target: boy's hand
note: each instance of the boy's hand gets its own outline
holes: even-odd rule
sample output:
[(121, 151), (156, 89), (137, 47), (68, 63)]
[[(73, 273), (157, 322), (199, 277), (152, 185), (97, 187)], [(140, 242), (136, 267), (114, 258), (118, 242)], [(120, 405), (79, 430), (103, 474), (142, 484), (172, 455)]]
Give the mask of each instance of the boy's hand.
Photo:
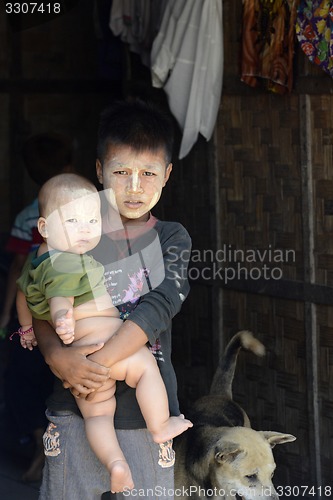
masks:
[(70, 308), (65, 314), (58, 317), (55, 322), (55, 328), (56, 332), (59, 336), (64, 344), (70, 344), (73, 342), (74, 338), (75, 321), (73, 315), (73, 308)]
[(65, 388), (70, 388), (73, 395), (80, 395), (84, 397), (102, 386), (110, 377), (108, 368), (101, 365), (88, 359), (86, 357), (102, 348), (104, 344), (96, 344), (88, 346), (76, 346), (74, 345), (69, 348), (62, 347), (53, 351), (52, 355), (48, 359), (48, 363), (51, 369), (56, 376), (61, 379)]
[(100, 350), (105, 345), (101, 343), (88, 346), (78, 346), (74, 345), (67, 347), (63, 344), (51, 325), (47, 321), (33, 319), (33, 325), (39, 348), (46, 362), (54, 374), (62, 381), (65, 388), (72, 388), (82, 394), (88, 394), (93, 391), (104, 385), (110, 376), (110, 369), (99, 362), (88, 359), (88, 356)]

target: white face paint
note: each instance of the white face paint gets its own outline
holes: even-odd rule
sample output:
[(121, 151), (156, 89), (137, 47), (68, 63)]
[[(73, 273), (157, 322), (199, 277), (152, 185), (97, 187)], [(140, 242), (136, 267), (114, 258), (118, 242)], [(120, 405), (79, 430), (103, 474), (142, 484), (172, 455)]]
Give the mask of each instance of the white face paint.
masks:
[(172, 165), (165, 166), (165, 154), (163, 149), (156, 152), (145, 151), (143, 152), (137, 152), (126, 146), (110, 147), (110, 151), (104, 162), (103, 166), (97, 160), (97, 175), (100, 183), (103, 184), (104, 189), (108, 191), (107, 198), (112, 208), (119, 213), (123, 222), (133, 221), (140, 222), (148, 220), (150, 211), (156, 204), (159, 201), (163, 188), (168, 180), (172, 169)]

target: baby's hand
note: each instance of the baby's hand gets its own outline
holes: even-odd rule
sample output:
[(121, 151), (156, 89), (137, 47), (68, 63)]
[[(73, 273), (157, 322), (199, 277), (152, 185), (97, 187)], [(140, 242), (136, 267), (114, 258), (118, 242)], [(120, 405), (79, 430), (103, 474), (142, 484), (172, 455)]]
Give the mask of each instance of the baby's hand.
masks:
[(55, 325), (55, 329), (57, 333), (61, 339), (64, 344), (71, 344), (74, 339), (74, 335), (75, 321), (73, 315), (73, 310), (72, 308), (67, 311), (65, 315), (61, 316), (56, 320)]
[(32, 331), (19, 336), (20, 337), (20, 342), (22, 347), (24, 348), (28, 348), (29, 350), (33, 350), (33, 347), (37, 346), (37, 340), (33, 332), (34, 331)]

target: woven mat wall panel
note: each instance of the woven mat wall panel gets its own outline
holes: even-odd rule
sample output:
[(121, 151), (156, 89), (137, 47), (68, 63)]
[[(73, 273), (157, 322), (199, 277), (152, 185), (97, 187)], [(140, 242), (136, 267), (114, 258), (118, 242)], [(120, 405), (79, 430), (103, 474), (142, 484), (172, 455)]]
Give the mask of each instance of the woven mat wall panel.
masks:
[[(303, 252), (301, 206), (301, 181), (300, 177), (298, 113), (298, 97), (287, 99), (269, 95), (243, 96), (224, 96), (218, 123), (218, 152), (220, 176), (221, 222), (222, 242), (234, 248), (257, 249), (262, 253), (268, 251), (264, 261), (268, 265), (274, 265), (273, 256), (268, 254), (269, 248), (283, 251), (282, 261), (279, 265), (283, 271), (284, 278), (295, 279), (303, 279)], [(259, 258), (252, 266), (263, 266)]]
[[(286, 302), (256, 295), (230, 291), (224, 291), (224, 318), (225, 336), (229, 338), (238, 330), (247, 328), (253, 331), (266, 347), (266, 356), (260, 360), (250, 353), (240, 353), (234, 383), (234, 399), (245, 408), (255, 429), (260, 430), (273, 430), (294, 434), (297, 438), (296, 442), (273, 449), (277, 463), (276, 481), (286, 485), (299, 484), (300, 479), (310, 478), (308, 423), (306, 388), (306, 372), (304, 326), (301, 316), (303, 308), (301, 303), (289, 301), (286, 316), (284, 314)], [(297, 457), (302, 456), (302, 463)]]
[[(306, 188), (313, 191), (313, 215), (302, 209), (302, 178), (300, 146), (305, 129), (299, 95), (284, 97), (265, 94), (243, 96), (223, 96), (218, 122), (218, 147), (221, 223), (222, 243), (231, 249), (257, 250), (255, 261), (246, 260), (241, 264), (247, 268), (280, 267), (283, 279), (303, 282), (305, 274), (304, 253), (307, 243), (304, 239), (303, 224), (314, 225), (314, 249), (315, 283), (333, 286), (333, 100), (331, 96), (311, 96), (309, 121), (312, 146), (312, 175)], [(314, 476), (309, 454), (313, 448), (310, 433), (312, 415), (308, 406), (309, 381), (307, 377), (305, 309), (303, 303), (224, 289), (224, 333), (230, 334), (241, 328), (248, 328), (260, 334), (269, 351), (265, 361), (268, 373), (261, 379), (262, 369), (253, 368), (253, 360), (241, 361), (234, 390), (260, 428), (271, 426), (297, 435), (297, 442), (276, 450), (276, 456), (281, 457), (280, 480), (286, 484), (311, 485)], [(333, 383), (332, 362), (333, 314), (330, 306), (317, 306), (318, 362), (318, 388), (320, 403), (319, 429), (320, 434), (322, 480), (324, 486), (332, 482), (330, 468), (333, 461), (332, 433), (333, 421)], [(277, 262), (271, 250), (281, 249), (281, 262)], [(239, 264), (234, 256), (234, 267)]]

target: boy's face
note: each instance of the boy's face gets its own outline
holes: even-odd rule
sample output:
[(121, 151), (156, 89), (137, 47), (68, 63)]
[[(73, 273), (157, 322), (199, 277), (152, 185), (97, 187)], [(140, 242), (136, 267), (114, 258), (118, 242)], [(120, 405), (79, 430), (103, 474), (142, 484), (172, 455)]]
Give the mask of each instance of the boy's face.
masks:
[(165, 166), (165, 153), (163, 149), (156, 152), (147, 151), (137, 152), (127, 146), (111, 146), (103, 164), (103, 167), (98, 159), (96, 165), (97, 176), (99, 181), (103, 186), (106, 191), (107, 198), (110, 204), (120, 215), (123, 223), (131, 221), (136, 222), (145, 222), (149, 217), (149, 212), (156, 204), (160, 198), (162, 190), (169, 178), (172, 168), (172, 164)]
[(47, 240), (48, 250), (55, 249), (60, 251), (69, 252), (77, 254), (83, 254), (90, 251), (98, 244), (101, 234), (101, 226), (100, 203), (98, 194), (90, 193), (78, 198), (70, 200), (66, 196), (58, 208), (51, 212), (46, 218), (40, 217), (38, 224), (38, 228), (43, 237)]

